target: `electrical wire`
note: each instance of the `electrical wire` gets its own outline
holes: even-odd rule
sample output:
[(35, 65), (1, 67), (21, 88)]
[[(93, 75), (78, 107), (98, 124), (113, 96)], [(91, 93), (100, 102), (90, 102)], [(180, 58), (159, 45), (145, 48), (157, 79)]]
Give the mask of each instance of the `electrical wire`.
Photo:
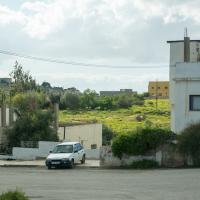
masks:
[(53, 63), (60, 64), (70, 65), (77, 66), (87, 67), (98, 68), (104, 68), (121, 69), (132, 69), (141, 68), (139, 69), (148, 68), (165, 68), (169, 66), (167, 65), (144, 65), (124, 66), (121, 65), (117, 66), (113, 65), (99, 64), (86, 63), (80, 62), (67, 61), (55, 59), (40, 57), (23, 54), (9, 51), (1, 50), (0, 49), (0, 54), (1, 54), (18, 57), (27, 59), (40, 61)]

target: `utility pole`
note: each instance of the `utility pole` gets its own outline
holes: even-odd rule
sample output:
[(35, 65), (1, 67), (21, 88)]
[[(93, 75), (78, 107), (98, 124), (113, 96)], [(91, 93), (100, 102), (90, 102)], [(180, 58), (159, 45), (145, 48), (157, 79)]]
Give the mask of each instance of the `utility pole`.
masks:
[(156, 112), (158, 108), (158, 80), (156, 78)]

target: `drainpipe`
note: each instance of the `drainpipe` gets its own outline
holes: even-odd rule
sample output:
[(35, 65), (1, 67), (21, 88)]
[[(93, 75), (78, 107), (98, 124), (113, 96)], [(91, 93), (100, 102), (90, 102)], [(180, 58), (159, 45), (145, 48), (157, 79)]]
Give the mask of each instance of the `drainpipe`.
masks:
[(184, 41), (184, 62), (190, 62), (190, 39), (187, 35), (187, 29), (185, 30)]

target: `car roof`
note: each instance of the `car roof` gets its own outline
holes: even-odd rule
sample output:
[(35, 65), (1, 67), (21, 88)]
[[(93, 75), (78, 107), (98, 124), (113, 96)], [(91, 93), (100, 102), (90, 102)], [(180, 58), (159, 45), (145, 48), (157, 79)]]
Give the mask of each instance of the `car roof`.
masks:
[(73, 145), (78, 143), (80, 142), (63, 142), (59, 144), (57, 145)]

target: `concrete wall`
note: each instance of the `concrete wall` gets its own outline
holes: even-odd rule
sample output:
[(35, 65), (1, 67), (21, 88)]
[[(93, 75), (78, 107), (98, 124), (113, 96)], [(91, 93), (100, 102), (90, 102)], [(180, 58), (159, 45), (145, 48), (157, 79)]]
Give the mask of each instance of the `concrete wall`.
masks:
[(174, 132), (179, 134), (185, 127), (192, 123), (200, 121), (200, 111), (189, 111), (189, 95), (200, 95), (200, 64), (197, 60), (197, 53), (196, 49), (200, 43), (200, 42), (196, 41), (190, 41), (190, 62), (184, 63), (184, 41), (179, 42), (174, 42), (170, 43), (170, 92), (169, 92), (171, 108), (171, 128)]
[(65, 127), (65, 139), (64, 136), (64, 127), (59, 127), (58, 132), (60, 141), (77, 141), (81, 143), (84, 147), (86, 149), (91, 149), (91, 145), (96, 144), (98, 150), (102, 145), (102, 124), (88, 124), (86, 125), (68, 126)]
[(110, 146), (102, 146), (100, 150), (100, 166), (103, 167), (117, 167), (130, 165), (135, 161), (140, 161), (145, 159), (148, 160), (152, 160), (157, 161), (160, 165), (161, 161), (160, 154), (158, 154), (158, 158), (157, 156), (156, 158), (157, 154), (154, 154), (146, 156), (142, 155), (136, 156), (130, 156), (124, 155), (121, 160), (113, 155), (112, 151)]
[(171, 127), (173, 132), (179, 133), (186, 127), (189, 125), (200, 121), (200, 111), (190, 111), (189, 100), (190, 95), (200, 95), (200, 63), (177, 63), (174, 70), (173, 79), (173, 91), (171, 94), (171, 105), (172, 103), (171, 110), (172, 110), (171, 115)]
[(37, 158), (45, 158), (49, 153), (49, 151), (53, 149), (58, 143), (59, 142), (50, 142), (40, 141), (39, 144), (39, 148), (28, 148), (14, 147), (12, 151), (13, 159), (24, 160), (35, 160)]
[[(38, 147), (39, 148), (28, 148), (14, 147), (12, 151), (12, 157), (13, 159), (22, 160), (34, 160), (38, 158), (46, 158), (49, 153), (49, 151), (53, 150), (53, 148), (60, 142), (54, 142), (40, 141)], [(86, 159), (99, 159), (100, 155), (100, 150), (98, 149), (85, 149), (86, 155)]]
[(100, 149), (85, 149), (86, 155), (86, 159), (90, 159), (99, 160), (100, 158)]
[(113, 155), (110, 146), (104, 147), (101, 148), (100, 155), (100, 166), (103, 167), (117, 167), (131, 165), (134, 161), (149, 160), (157, 161), (160, 167), (172, 167), (170, 168), (177, 167), (184, 167), (186, 162), (189, 165), (191, 165), (191, 161), (185, 160), (183, 156), (181, 156), (177, 149), (175, 145), (165, 145), (159, 149), (156, 153), (153, 153), (153, 152), (147, 155), (131, 156), (123, 155), (122, 159), (121, 160)]

